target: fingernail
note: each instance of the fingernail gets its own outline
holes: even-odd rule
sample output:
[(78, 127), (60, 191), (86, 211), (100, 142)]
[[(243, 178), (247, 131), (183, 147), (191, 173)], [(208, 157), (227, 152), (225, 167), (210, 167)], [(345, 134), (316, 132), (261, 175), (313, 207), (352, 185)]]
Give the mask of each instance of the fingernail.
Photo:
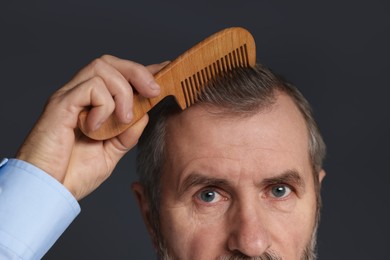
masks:
[(149, 87), (153, 90), (160, 90), (160, 86), (154, 81), (152, 81), (149, 83)]
[(168, 64), (172, 61), (169, 60), (165, 61), (159, 64), (159, 65), (164, 66), (168, 65)]
[(102, 123), (98, 123), (98, 125), (97, 123), (93, 129), (93, 131), (95, 131), (99, 129), (101, 127)]

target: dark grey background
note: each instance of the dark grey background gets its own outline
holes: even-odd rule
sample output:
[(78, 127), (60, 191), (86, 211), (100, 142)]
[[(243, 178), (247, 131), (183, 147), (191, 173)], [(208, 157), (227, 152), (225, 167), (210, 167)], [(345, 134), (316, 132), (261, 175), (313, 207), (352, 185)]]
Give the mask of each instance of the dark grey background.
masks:
[[(389, 124), (390, 109), (388, 104), (389, 84), (388, 76), (389, 64), (390, 29), (389, 6), (388, 1), (218, 1), (91, 1), (55, 1), (3, 0), (0, 4), (0, 90), (1, 125), (0, 156), (12, 157), (39, 115), (44, 103), (51, 93), (68, 81), (76, 71), (93, 59), (106, 53), (148, 64), (172, 59), (208, 35), (226, 27), (241, 26), (251, 30), (257, 43), (258, 61), (270, 67), (297, 85), (311, 102), (329, 149), (325, 167), (328, 174), (323, 184), (323, 213), (319, 236), (320, 259), (388, 259), (389, 209)], [(82, 212), (47, 255), (45, 259), (154, 259), (153, 251), (130, 190), (130, 184), (134, 178), (134, 152), (130, 152), (121, 162), (111, 178), (89, 197), (81, 201)]]

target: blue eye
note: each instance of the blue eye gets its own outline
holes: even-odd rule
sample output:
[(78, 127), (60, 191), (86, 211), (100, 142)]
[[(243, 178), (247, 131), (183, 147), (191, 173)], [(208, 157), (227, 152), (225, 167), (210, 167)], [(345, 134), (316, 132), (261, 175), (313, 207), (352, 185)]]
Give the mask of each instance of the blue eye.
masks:
[(288, 186), (284, 185), (277, 185), (273, 187), (272, 186), (271, 192), (273, 197), (278, 198), (283, 198), (287, 196), (291, 193), (291, 190)]
[(211, 202), (215, 199), (216, 195), (216, 192), (211, 190), (204, 190), (206, 191), (202, 191), (199, 196), (202, 201), (207, 202)]

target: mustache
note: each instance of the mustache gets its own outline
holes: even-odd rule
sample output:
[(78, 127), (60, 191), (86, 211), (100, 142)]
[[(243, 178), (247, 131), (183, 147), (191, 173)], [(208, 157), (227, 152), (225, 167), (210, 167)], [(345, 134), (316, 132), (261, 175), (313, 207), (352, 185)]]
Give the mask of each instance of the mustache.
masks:
[(220, 257), (220, 260), (281, 260), (283, 259), (273, 252), (266, 252), (261, 255), (262, 256), (254, 257), (249, 257), (239, 252), (235, 252), (237, 253), (234, 253)]

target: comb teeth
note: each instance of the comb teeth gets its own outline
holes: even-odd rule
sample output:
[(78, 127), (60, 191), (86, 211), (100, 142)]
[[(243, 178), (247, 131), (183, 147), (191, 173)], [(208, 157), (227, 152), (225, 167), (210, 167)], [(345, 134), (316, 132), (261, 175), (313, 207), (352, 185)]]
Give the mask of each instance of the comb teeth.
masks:
[(185, 99), (186, 106), (187, 108), (194, 104), (197, 100), (198, 93), (206, 83), (217, 75), (231, 70), (238, 67), (249, 67), (248, 53), (246, 44), (244, 44), (208, 66), (205, 67), (191, 76), (181, 81), (181, 85), (182, 89)]

